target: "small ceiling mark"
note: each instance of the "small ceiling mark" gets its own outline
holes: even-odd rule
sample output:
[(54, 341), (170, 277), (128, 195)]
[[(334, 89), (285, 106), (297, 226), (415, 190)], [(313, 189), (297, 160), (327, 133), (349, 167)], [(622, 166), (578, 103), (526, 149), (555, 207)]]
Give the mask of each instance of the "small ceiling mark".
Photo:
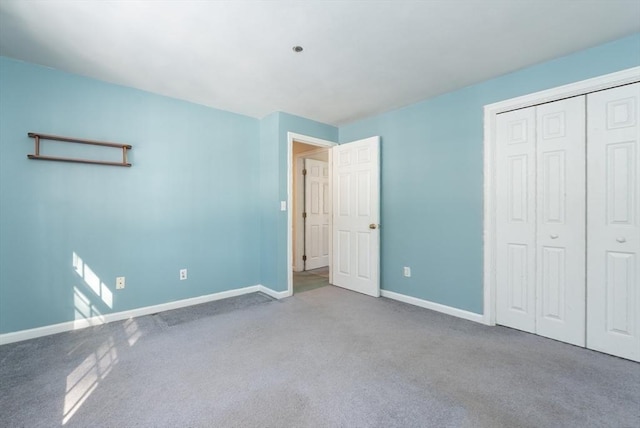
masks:
[(292, 48), (294, 52), (299, 53), (303, 51), (303, 47), (298, 45), (294, 46), (292, 47), (294, 48)]

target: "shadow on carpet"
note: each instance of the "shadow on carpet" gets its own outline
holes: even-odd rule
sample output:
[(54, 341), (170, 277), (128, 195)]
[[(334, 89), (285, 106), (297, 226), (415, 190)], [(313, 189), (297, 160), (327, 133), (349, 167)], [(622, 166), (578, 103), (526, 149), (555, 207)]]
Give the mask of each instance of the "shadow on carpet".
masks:
[(168, 326), (173, 326), (200, 319), (227, 313), (237, 310), (273, 302), (277, 300), (261, 292), (256, 292), (214, 301), (192, 306), (158, 313), (153, 315), (164, 322)]

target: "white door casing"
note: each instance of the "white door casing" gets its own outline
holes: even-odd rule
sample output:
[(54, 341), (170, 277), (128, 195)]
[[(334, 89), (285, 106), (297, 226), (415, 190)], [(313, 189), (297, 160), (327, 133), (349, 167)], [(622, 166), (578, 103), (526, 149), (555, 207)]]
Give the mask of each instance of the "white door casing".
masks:
[(333, 222), (333, 257), (332, 268), (333, 284), (348, 289), (376, 297), (380, 295), (379, 269), (380, 225), (380, 202), (379, 137), (373, 137), (340, 145), (332, 148)]
[(329, 262), (329, 203), (328, 199), (329, 195), (329, 179), (328, 181), (329, 169), (328, 162), (311, 159), (305, 159), (305, 211), (306, 215), (305, 222), (305, 253), (306, 257), (305, 270), (308, 270), (328, 266)]
[(587, 143), (588, 173), (587, 181), (589, 192), (588, 203), (587, 292), (588, 296), (587, 313), (587, 344), (589, 348), (640, 361), (640, 83), (636, 83), (587, 95)]
[(581, 96), (533, 107), (536, 111), (536, 213), (536, 334), (580, 346), (585, 346), (585, 221), (585, 173), (585, 97)]
[(496, 262), (498, 267), (496, 275), (497, 288), (496, 301), (496, 323), (535, 333), (535, 279), (533, 275), (535, 271), (535, 182), (533, 176), (535, 169), (535, 108), (530, 108), (506, 113), (499, 115), (496, 122), (497, 129), (496, 150)]

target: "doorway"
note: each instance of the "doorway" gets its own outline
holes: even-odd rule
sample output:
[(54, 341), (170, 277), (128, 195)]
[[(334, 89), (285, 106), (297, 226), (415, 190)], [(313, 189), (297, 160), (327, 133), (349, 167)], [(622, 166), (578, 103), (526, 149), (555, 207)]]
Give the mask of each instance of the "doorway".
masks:
[(330, 285), (331, 267), (331, 178), (330, 149), (335, 143), (289, 132), (289, 190), (288, 194), (289, 216), (289, 271), (288, 290), (292, 295)]
[[(283, 207), (293, 207), (294, 193), (293, 189), (294, 159), (293, 153), (294, 143), (301, 143), (324, 148), (328, 155), (328, 181), (327, 202), (329, 206), (328, 227), (329, 233), (328, 237), (329, 283), (353, 291), (376, 297), (380, 295), (380, 136), (374, 136), (338, 145), (336, 143), (289, 132), (288, 137), (288, 188), (287, 201), (282, 203)], [(288, 295), (293, 295), (294, 238), (294, 209), (288, 209), (287, 247)]]

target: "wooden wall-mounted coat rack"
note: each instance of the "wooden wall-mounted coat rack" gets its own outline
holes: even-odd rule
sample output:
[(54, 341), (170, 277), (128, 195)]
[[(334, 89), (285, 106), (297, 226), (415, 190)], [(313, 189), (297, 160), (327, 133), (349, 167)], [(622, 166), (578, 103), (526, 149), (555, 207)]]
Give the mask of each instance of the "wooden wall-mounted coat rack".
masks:
[[(117, 166), (131, 167), (131, 163), (127, 163), (127, 150), (133, 149), (131, 145), (97, 141), (67, 137), (43, 134), (39, 133), (29, 132), (28, 136), (35, 139), (35, 147), (34, 154), (30, 154), (26, 157), (30, 159), (69, 162), (106, 165)], [(40, 140), (52, 140), (66, 142), (117, 148), (122, 150), (122, 162), (114, 162), (86, 159), (46, 156), (40, 155)]]

